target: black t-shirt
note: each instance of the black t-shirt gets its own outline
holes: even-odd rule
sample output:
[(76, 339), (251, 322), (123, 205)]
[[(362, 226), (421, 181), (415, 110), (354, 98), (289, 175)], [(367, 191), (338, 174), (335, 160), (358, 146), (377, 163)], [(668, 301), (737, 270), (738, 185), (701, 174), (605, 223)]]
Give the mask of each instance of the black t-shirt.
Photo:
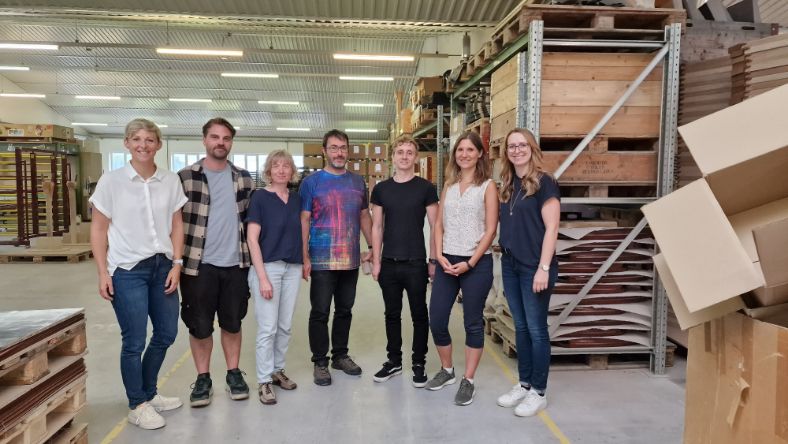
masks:
[[(521, 178), (515, 178), (511, 195), (508, 202), (500, 203), (500, 231), (499, 242), (502, 247), (508, 249), (515, 258), (524, 265), (535, 268), (539, 266), (545, 229), (541, 213), (542, 206), (550, 199), (555, 198), (560, 199), (559, 185), (555, 179), (545, 173), (540, 179), (540, 188), (536, 193), (523, 199), (524, 190), (521, 192)], [(554, 254), (550, 266), (557, 266), (557, 260)], [(514, 200), (519, 192), (520, 197), (515, 203)]]
[(435, 186), (423, 178), (416, 176), (412, 179), (401, 184), (391, 178), (376, 185), (372, 190), (371, 203), (382, 207), (384, 214), (383, 246), (382, 257), (401, 260), (405, 259), (426, 260), (425, 242), (423, 231), (426, 207), (439, 201)]
[(252, 194), (247, 214), (246, 222), (257, 222), (261, 227), (259, 243), (261, 247), (264, 263), (279, 261), (295, 264), (303, 263), (302, 239), (300, 218), (301, 206), (301, 200), (298, 193), (290, 191), (287, 204), (283, 202), (275, 192), (271, 192), (264, 189), (258, 189)]

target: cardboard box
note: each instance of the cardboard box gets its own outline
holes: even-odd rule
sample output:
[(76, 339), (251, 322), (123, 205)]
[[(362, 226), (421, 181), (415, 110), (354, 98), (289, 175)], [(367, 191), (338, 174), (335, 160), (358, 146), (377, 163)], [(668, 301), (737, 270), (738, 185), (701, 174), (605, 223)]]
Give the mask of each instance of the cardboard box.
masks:
[(304, 156), (323, 156), (323, 151), (322, 144), (318, 143), (317, 144), (313, 143), (304, 143), (303, 148), (303, 152)]
[(686, 378), (686, 393), (684, 442), (690, 444), (788, 443), (788, 343), (788, 309), (783, 306), (748, 311), (747, 315), (738, 312), (690, 329)]
[(389, 149), (388, 144), (374, 143), (368, 146), (367, 156), (369, 159), (384, 160), (388, 160)]
[(367, 164), (367, 160), (352, 160), (347, 163), (347, 169), (352, 172), (359, 175), (366, 176), (368, 173)]
[(0, 124), (0, 137), (49, 138), (61, 139), (65, 140), (74, 138), (74, 132), (72, 128), (49, 124)]
[(384, 161), (377, 161), (369, 160), (368, 165), (367, 174), (373, 176), (382, 176), (387, 177), (390, 175), (388, 162)]
[(367, 145), (363, 144), (353, 144), (349, 146), (349, 159), (367, 159)]
[(367, 180), (368, 180), (367, 185), (370, 192), (374, 187), (374, 186), (383, 181), (387, 180), (387, 178), (386, 177), (376, 176), (369, 176)]
[(323, 168), (324, 164), (324, 160), (322, 156), (303, 156), (303, 163), (305, 168), (314, 169), (319, 169)]
[(788, 86), (783, 86), (683, 126), (679, 130), (704, 177), (642, 208), (662, 252), (662, 259), (657, 266), (666, 288), (675, 310), (681, 305), (687, 310), (679, 320), (683, 329), (740, 309), (743, 304), (740, 295), (752, 290), (759, 305), (772, 305), (788, 301), (788, 259), (785, 252), (788, 248), (788, 179), (788, 129), (776, 116), (783, 114), (788, 98)]

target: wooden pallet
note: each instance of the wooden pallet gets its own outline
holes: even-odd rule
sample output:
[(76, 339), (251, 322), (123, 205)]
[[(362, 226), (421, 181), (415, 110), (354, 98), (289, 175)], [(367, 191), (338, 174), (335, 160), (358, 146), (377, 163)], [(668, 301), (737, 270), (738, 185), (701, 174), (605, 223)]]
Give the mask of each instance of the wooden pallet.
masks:
[(92, 252), (89, 246), (85, 245), (83, 246), (70, 246), (57, 249), (28, 249), (11, 252), (4, 252), (0, 253), (0, 264), (9, 263), (37, 263), (58, 262), (77, 263), (92, 258)]
[(79, 143), (78, 139), (66, 139), (50, 137), (22, 137), (2, 136), (0, 138), (0, 142), (27, 143)]
[[(0, 436), (0, 444), (31, 444), (45, 442), (70, 425), (75, 417), (86, 403), (86, 376), (83, 376), (66, 385), (48, 400), (26, 415), (23, 420), (5, 430)], [(78, 441), (64, 441), (68, 442), (80, 442)]]
[(514, 332), (500, 322), (494, 322), (491, 327), (491, 340), (495, 343), (500, 343), (501, 345), (503, 354), (510, 358), (516, 358), (517, 354)]
[(50, 439), (52, 444), (88, 444), (88, 423), (72, 424), (68, 424)]
[(86, 328), (85, 319), (79, 321), (51, 334), (32, 345), (17, 352), (0, 362), (0, 386), (32, 384), (49, 374), (53, 363), (57, 361), (55, 357), (66, 356), (76, 356), (84, 354), (87, 347)]
[[(618, 354), (614, 353), (604, 354), (580, 354), (567, 355), (563, 354), (553, 354), (551, 357), (551, 369), (556, 370), (597, 370), (620, 369), (643, 368), (649, 366), (650, 358), (650, 353), (630, 353)], [(669, 344), (666, 351), (666, 366), (670, 367), (674, 366), (676, 346), (672, 344)]]

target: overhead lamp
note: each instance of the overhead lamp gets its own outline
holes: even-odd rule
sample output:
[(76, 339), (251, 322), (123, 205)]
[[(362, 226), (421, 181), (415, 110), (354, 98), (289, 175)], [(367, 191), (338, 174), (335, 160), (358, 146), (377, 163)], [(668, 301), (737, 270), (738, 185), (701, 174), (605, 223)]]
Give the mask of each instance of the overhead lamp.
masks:
[(164, 124), (158, 124), (156, 125), (160, 128), (168, 128), (168, 125)]
[(414, 56), (395, 55), (375, 54), (367, 54), (345, 53), (335, 53), (332, 57), (336, 60), (352, 60), (375, 61), (387, 61), (410, 62), (415, 60)]
[(72, 125), (75, 126), (101, 126), (105, 127), (109, 125), (105, 123), (101, 123), (81, 122), (73, 122)]
[(306, 131), (310, 131), (310, 129), (308, 128), (303, 128), (285, 127), (277, 127), (276, 130), (279, 131), (300, 131), (304, 132)]
[(119, 100), (122, 98), (118, 96), (100, 96), (82, 95), (78, 95), (74, 97), (77, 99), (96, 100)]
[(281, 101), (261, 100), (257, 102), (259, 103), (257, 104), (262, 104), (281, 105), (298, 105), (301, 103), (297, 101)]
[(347, 133), (376, 133), (380, 130), (374, 129), (345, 129), (346, 134)]
[(224, 72), (220, 74), (223, 77), (228, 77), (251, 78), (278, 78), (279, 76), (278, 74), (264, 73), (242, 73)]
[(190, 102), (207, 103), (211, 103), (212, 99), (189, 98), (169, 98), (169, 101), (174, 102)]
[(232, 127), (236, 130), (241, 130), (241, 127), (237, 126)]
[(384, 107), (384, 104), (368, 103), (344, 103), (345, 108), (346, 107)]
[(339, 76), (339, 80), (349, 80), (372, 81), (393, 81), (394, 79), (393, 77), (385, 76)]
[(36, 50), (58, 50), (60, 46), (52, 44), (44, 44), (22, 43), (0, 43), (0, 49), (13, 49)]
[(46, 94), (24, 93), (0, 93), (0, 97), (15, 98), (46, 98)]
[(29, 71), (30, 69), (29, 67), (21, 66), (0, 66), (0, 71)]
[(239, 50), (204, 49), (171, 48), (157, 48), (156, 52), (160, 54), (181, 55), (208, 56), (233, 57), (243, 57), (243, 51)]

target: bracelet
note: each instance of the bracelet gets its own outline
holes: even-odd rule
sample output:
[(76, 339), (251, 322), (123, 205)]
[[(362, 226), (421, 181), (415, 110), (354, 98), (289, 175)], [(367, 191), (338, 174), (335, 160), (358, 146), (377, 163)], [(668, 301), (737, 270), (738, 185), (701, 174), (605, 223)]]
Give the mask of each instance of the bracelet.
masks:
[(470, 270), (474, 268), (475, 267), (471, 265), (469, 261), (465, 261), (466, 264), (468, 265), (469, 269)]
[(173, 259), (172, 262), (173, 265), (179, 265), (183, 266), (184, 262), (183, 259)]

